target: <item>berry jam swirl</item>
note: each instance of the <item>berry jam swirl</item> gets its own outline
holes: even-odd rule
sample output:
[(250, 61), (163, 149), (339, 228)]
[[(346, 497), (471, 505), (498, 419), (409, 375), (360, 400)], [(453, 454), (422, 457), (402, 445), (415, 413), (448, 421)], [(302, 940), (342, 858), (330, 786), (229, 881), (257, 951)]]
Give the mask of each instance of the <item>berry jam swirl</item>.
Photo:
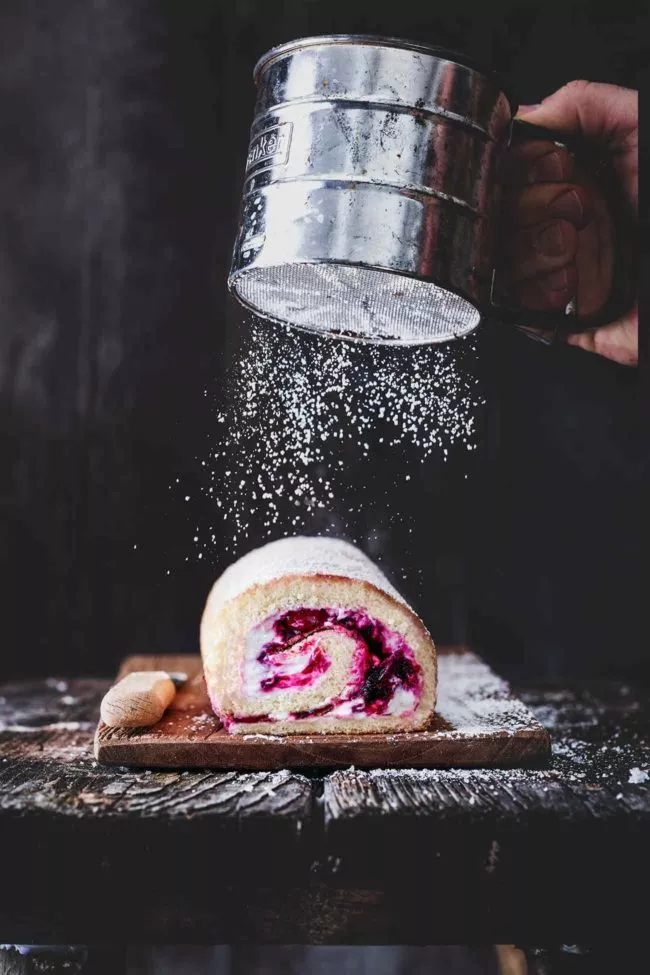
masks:
[[(252, 630), (247, 641), (248, 660), (244, 662), (248, 675), (244, 692), (250, 694), (270, 694), (275, 691), (309, 687), (324, 675), (332, 664), (318, 637), (326, 631), (340, 631), (354, 639), (356, 644), (349, 681), (341, 695), (312, 710), (288, 712), (287, 718), (297, 720), (329, 714), (333, 717), (354, 717), (412, 713), (420, 699), (422, 688), (422, 672), (410, 648), (400, 635), (363, 611), (332, 607), (328, 608), (302, 608), (286, 611), (266, 619)], [(249, 722), (278, 720), (272, 714), (262, 715), (231, 716), (230, 721)]]
[[(266, 646), (257, 657), (257, 661), (273, 671), (270, 676), (263, 678), (260, 682), (260, 690), (267, 693), (277, 689), (284, 689), (309, 686), (322, 674), (326, 672), (331, 665), (331, 661), (320, 645), (317, 636), (292, 646), (282, 646), (278, 649), (270, 645)], [(301, 669), (291, 669), (287, 672), (287, 665), (291, 666), (294, 647), (300, 652), (296, 661), (299, 667), (302, 660), (307, 660)]]

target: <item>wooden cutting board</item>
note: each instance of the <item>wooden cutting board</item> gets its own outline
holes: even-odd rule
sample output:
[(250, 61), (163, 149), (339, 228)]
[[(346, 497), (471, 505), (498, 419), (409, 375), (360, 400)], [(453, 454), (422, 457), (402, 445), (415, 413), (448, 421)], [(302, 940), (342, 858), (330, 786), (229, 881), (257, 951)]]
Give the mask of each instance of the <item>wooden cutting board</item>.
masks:
[(160, 722), (153, 727), (140, 729), (112, 729), (100, 722), (96, 731), (94, 747), (96, 760), (108, 764), (159, 767), (215, 768), (233, 770), (267, 770), (308, 767), (389, 767), (528, 766), (542, 763), (551, 755), (549, 734), (525, 706), (510, 694), (509, 688), (478, 656), (462, 648), (439, 649), (439, 689), (437, 711), (429, 730), (414, 733), (369, 735), (229, 735), (211, 711), (204, 683), (200, 655), (132, 656), (124, 660), (117, 678), (135, 670), (184, 671), (189, 676)]

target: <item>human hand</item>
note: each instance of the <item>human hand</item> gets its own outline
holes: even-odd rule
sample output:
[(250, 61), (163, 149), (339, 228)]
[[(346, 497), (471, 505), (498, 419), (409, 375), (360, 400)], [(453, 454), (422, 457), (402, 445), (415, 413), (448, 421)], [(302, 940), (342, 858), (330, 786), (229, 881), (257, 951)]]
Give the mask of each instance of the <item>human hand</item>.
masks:
[[(511, 149), (504, 202), (509, 242), (507, 255), (510, 289), (522, 306), (537, 310), (562, 310), (575, 295), (581, 313), (587, 315), (598, 310), (604, 303), (611, 286), (613, 262), (612, 224), (610, 213), (598, 186), (577, 171), (571, 154), (551, 142), (528, 141)], [(574, 80), (537, 105), (521, 107), (517, 116), (528, 122), (564, 133), (579, 133), (598, 142), (608, 152), (634, 220), (638, 215), (638, 92), (620, 87)], [(567, 335), (566, 342), (628, 366), (638, 364), (638, 307), (634, 308), (620, 319), (595, 330)]]

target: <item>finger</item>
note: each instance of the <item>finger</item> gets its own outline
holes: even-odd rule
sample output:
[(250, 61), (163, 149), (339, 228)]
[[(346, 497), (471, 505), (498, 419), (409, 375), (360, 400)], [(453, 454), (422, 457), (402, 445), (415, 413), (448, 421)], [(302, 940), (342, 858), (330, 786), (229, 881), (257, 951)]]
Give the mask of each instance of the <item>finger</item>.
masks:
[(638, 309), (636, 308), (614, 323), (591, 331), (569, 335), (566, 339), (568, 344), (599, 355), (623, 365), (633, 366), (638, 364)]
[(612, 152), (613, 163), (619, 174), (627, 191), (630, 202), (636, 207), (638, 196), (638, 165), (633, 165), (638, 145), (638, 92), (617, 86), (584, 81), (572, 81), (548, 97), (537, 107), (525, 114), (525, 121), (562, 132), (580, 132), (598, 141)]
[(554, 220), (521, 229), (510, 238), (507, 247), (510, 274), (516, 282), (563, 268), (574, 260), (577, 252), (578, 236), (575, 227), (566, 220)]
[(566, 150), (551, 142), (528, 141), (511, 147), (507, 155), (504, 179), (510, 185), (524, 185), (539, 182), (567, 182), (572, 180), (574, 175), (574, 163), (572, 155)]
[[(631, 313), (614, 323), (589, 332), (567, 334), (563, 338), (566, 344), (594, 353), (622, 365), (631, 366), (638, 366), (638, 310), (634, 309)], [(545, 339), (549, 342), (553, 337), (553, 332), (548, 330), (518, 326), (518, 331), (532, 339)]]
[(526, 227), (553, 218), (568, 220), (578, 229), (584, 228), (592, 217), (592, 206), (590, 194), (584, 187), (570, 183), (540, 183), (507, 194), (504, 200), (504, 211), (511, 224), (516, 227)]
[(543, 100), (541, 104), (525, 112), (525, 120), (534, 124), (564, 132), (581, 131), (585, 134), (606, 141), (638, 126), (638, 92), (618, 86), (580, 80), (570, 82)]
[(521, 281), (516, 286), (515, 291), (518, 302), (525, 308), (537, 311), (563, 311), (577, 290), (577, 269), (572, 264), (558, 270)]

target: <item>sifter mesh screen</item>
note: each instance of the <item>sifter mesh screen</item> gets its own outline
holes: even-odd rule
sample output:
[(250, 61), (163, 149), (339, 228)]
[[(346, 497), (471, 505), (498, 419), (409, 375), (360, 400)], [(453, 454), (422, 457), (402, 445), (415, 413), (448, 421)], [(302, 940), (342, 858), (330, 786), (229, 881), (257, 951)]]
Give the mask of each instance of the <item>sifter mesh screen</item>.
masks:
[(434, 284), (383, 270), (331, 263), (294, 263), (267, 267), (257, 267), (237, 273), (232, 283), (235, 293), (249, 306), (263, 315), (296, 326), (320, 332), (377, 342), (412, 344), (435, 343), (466, 335), (478, 325), (481, 315), (471, 303), (453, 293)]

